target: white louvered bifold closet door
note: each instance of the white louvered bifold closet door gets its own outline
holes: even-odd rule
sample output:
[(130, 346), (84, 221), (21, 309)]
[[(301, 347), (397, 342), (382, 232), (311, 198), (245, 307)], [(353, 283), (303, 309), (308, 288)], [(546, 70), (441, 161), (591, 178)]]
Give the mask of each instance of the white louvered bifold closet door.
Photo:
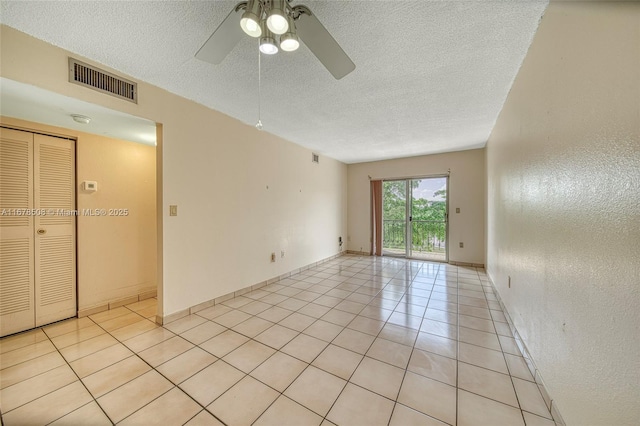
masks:
[(75, 213), (75, 141), (4, 128), (0, 128), (0, 227), (0, 337), (70, 317), (76, 316)]
[(74, 141), (36, 134), (34, 138), (34, 209), (55, 213), (35, 216), (35, 289), (36, 327), (62, 319), (76, 315), (76, 294), (75, 239), (76, 217), (73, 213), (75, 209), (75, 168)]
[(33, 216), (25, 214), (33, 208), (33, 133), (0, 128), (0, 332), (2, 336), (35, 327), (35, 309)]

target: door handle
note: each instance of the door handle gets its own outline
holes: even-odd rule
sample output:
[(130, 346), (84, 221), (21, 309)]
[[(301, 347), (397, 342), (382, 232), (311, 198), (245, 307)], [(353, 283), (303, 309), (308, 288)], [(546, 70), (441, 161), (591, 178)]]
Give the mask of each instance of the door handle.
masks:
[(45, 230), (47, 229), (43, 229), (41, 228), (37, 230), (37, 233), (40, 235), (42, 235), (46, 234), (47, 231)]

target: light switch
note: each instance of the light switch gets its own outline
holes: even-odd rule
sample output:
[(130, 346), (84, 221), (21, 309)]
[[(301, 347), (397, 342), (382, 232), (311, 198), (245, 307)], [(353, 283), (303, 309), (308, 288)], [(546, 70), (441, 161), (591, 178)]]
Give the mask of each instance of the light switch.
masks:
[(458, 208), (460, 207), (456, 208), (456, 213), (460, 213), (460, 208)]
[(169, 215), (172, 216), (177, 216), (178, 212), (178, 206), (176, 205), (170, 205), (169, 208)]

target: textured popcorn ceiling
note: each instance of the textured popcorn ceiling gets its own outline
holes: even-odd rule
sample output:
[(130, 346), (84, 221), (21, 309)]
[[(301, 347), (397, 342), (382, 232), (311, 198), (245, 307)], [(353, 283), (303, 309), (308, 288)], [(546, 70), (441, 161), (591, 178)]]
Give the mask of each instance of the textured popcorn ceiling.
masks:
[[(547, 1), (521, 1), (305, 1), (356, 64), (356, 70), (341, 80), (335, 80), (304, 45), (295, 53), (282, 52), (262, 59), (262, 120), (265, 130), (325, 155), (350, 163), (484, 147), (547, 5)], [(9, 26), (227, 114), (251, 125), (257, 121), (258, 67), (257, 41), (247, 36), (218, 67), (193, 58), (195, 53), (236, 3), (232, 1), (44, 1), (5, 1), (0, 2), (0, 21)]]

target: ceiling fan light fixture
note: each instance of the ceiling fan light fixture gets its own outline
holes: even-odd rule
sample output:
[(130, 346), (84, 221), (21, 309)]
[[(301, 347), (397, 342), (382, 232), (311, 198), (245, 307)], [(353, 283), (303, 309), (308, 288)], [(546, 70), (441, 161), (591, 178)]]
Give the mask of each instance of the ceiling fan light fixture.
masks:
[(268, 55), (272, 55), (278, 53), (278, 48), (275, 40), (275, 36), (273, 34), (265, 25), (264, 20), (261, 24), (262, 28), (262, 37), (260, 38), (259, 47), (260, 52)]
[(241, 18), (240, 25), (243, 31), (248, 35), (255, 38), (262, 36), (262, 27), (260, 24), (260, 17), (262, 14), (261, 8), (261, 4), (259, 0), (250, 0), (247, 5), (246, 9)]
[(298, 49), (300, 45), (299, 38), (296, 33), (295, 25), (292, 17), (288, 15), (288, 24), (289, 28), (287, 32), (280, 37), (280, 47), (283, 51), (292, 52)]
[(273, 37), (263, 37), (260, 39), (260, 43), (259, 50), (263, 53), (268, 55), (272, 55), (277, 53), (278, 52), (278, 48)]
[(298, 49), (300, 44), (298, 36), (295, 33), (289, 32), (281, 36), (280, 41), (280, 47), (283, 51), (292, 52)]
[(286, 7), (286, 0), (272, 0), (272, 6), (268, 13), (267, 20), (267, 25), (270, 30), (275, 34), (281, 35), (287, 32), (289, 28), (289, 23), (287, 18)]

